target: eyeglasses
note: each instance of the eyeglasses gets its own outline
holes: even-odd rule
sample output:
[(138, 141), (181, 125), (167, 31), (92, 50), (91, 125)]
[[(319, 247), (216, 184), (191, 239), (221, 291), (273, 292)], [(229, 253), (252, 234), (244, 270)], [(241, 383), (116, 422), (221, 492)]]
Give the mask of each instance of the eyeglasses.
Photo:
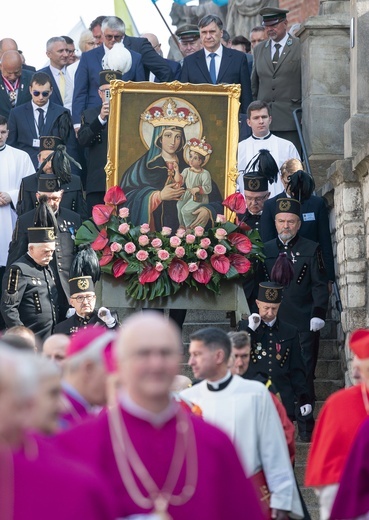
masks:
[(116, 35), (108, 34), (104, 34), (105, 39), (109, 41), (113, 40), (113, 39), (117, 42), (121, 41), (123, 37), (123, 35)]
[(41, 91), (43, 92), (38, 91), (34, 91), (32, 92), (33, 96), (38, 97), (41, 95), (45, 98), (49, 96), (51, 92), (52, 91)]
[(263, 202), (267, 196), (268, 195), (265, 195), (261, 197), (251, 197), (245, 196), (245, 200), (248, 202), (253, 202), (257, 204)]
[(75, 53), (75, 50), (67, 50), (68, 54), (72, 54), (71, 55)]
[(71, 299), (75, 299), (78, 303), (82, 303), (85, 299), (88, 302), (90, 302), (97, 296), (93, 295), (86, 295), (84, 296), (80, 295), (76, 297), (71, 297)]

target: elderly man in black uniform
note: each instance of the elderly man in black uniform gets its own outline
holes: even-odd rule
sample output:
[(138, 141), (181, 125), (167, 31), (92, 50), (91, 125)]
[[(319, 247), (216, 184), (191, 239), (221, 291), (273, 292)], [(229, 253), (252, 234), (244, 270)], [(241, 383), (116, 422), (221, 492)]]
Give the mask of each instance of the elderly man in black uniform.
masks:
[(49, 264), (53, 256), (55, 248), (55, 235), (53, 227), (45, 228), (32, 228), (28, 228), (28, 252), (16, 260), (10, 267), (3, 279), (3, 289), (1, 303), (1, 312), (8, 328), (21, 325), (30, 328), (42, 341), (52, 334), (55, 325), (57, 321), (57, 312), (58, 294), (52, 270)]
[(69, 335), (76, 333), (79, 329), (83, 329), (90, 325), (99, 325), (111, 329), (118, 328), (120, 324), (116, 318), (112, 314), (109, 309), (102, 307), (95, 311), (96, 299), (94, 284), (91, 276), (79, 276), (69, 280), (70, 290), (70, 305), (75, 308), (75, 313), (71, 317), (57, 325), (54, 332)]
[(237, 215), (240, 221), (245, 222), (250, 228), (255, 229), (260, 232), (260, 223), (264, 205), (270, 194), (268, 187), (268, 178), (259, 175), (256, 171), (256, 173), (248, 173), (243, 176), (244, 184), (244, 194), (247, 206), (246, 213)]
[[(60, 179), (61, 187), (64, 193), (61, 206), (73, 211), (79, 213), (82, 219), (87, 218), (86, 203), (83, 197), (83, 189), (81, 181), (79, 177), (75, 175), (70, 175), (65, 171), (66, 166), (70, 159), (65, 153), (63, 142), (59, 137), (53, 136), (42, 136), (40, 139), (40, 151), (38, 157), (40, 168), (36, 173), (25, 178), (22, 182), (20, 187), (17, 205), (17, 213), (20, 215), (35, 208), (37, 205), (38, 178), (40, 174), (54, 174)], [(57, 163), (54, 161), (58, 152), (58, 159)], [(42, 168), (40, 167), (45, 163)]]
[[(55, 254), (50, 264), (54, 272), (55, 280), (58, 289), (59, 299), (59, 319), (64, 320), (69, 307), (69, 271), (75, 255), (75, 247), (74, 240), (76, 232), (82, 222), (79, 214), (62, 206), (63, 193), (58, 178), (51, 174), (47, 175), (40, 175), (38, 179), (38, 191), (36, 195), (38, 201), (43, 201), (38, 204), (46, 204), (46, 199), (50, 210), (54, 213), (58, 230), (55, 245)], [(27, 228), (31, 222), (35, 222), (41, 212), (38, 208), (21, 215), (18, 219), (13, 234), (12, 240), (9, 246), (9, 253), (7, 262), (7, 266), (11, 265), (14, 261), (27, 251), (28, 238), (27, 235)], [(42, 225), (46, 225), (45, 221)]]
[[(298, 328), (303, 358), (305, 362), (309, 397), (311, 403), (315, 401), (314, 382), (314, 373), (318, 351), (314, 348), (315, 336), (320, 329), (324, 327), (329, 295), (326, 273), (321, 251), (319, 244), (302, 237), (298, 234), (301, 224), (300, 216), (301, 206), (297, 200), (290, 198), (282, 198), (277, 200), (276, 218), (275, 222), (278, 235), (278, 238), (264, 244), (265, 261), (261, 269), (265, 278), (280, 283), (285, 286), (283, 298), (279, 311), (279, 318), (283, 321)], [(309, 442), (314, 425), (312, 416), (310, 421), (305, 421), (306, 428), (305, 433), (300, 429), (300, 438)]]

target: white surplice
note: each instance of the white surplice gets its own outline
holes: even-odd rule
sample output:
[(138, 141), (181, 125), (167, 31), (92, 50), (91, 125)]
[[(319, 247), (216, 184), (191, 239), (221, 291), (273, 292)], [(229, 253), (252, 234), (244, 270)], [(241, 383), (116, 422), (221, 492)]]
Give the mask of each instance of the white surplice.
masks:
[(251, 476), (263, 469), (268, 486), (271, 493), (271, 507), (288, 511), (291, 518), (299, 519), (304, 517), (293, 472), (290, 461), (286, 442), (282, 426), (274, 404), (265, 386), (259, 382), (243, 379), (235, 374), (227, 387), (219, 391), (209, 391), (205, 380), (180, 393), (184, 397), (201, 408), (205, 420), (212, 424), (217, 426), (228, 434), (234, 443), (239, 453), (247, 474)]

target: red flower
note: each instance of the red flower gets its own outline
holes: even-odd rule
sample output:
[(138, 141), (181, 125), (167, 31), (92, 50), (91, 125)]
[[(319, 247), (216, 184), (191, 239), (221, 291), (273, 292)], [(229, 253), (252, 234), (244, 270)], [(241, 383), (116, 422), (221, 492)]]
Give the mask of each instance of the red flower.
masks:
[(245, 231), (250, 231), (252, 228), (244, 222), (240, 221), (242, 222), (238, 222), (239, 229), (242, 231), (247, 232)]
[(198, 270), (192, 273), (193, 278), (199, 283), (204, 284), (206, 284), (210, 282), (213, 272), (213, 270), (210, 264), (206, 262), (201, 261), (198, 266)]
[(222, 204), (232, 211), (237, 213), (241, 213), (241, 214), (246, 212), (246, 203), (244, 197), (241, 193), (237, 192), (228, 196), (223, 202)]
[(94, 251), (99, 251), (103, 249), (107, 245), (109, 240), (107, 234), (107, 230), (103, 229), (99, 233), (95, 240), (92, 242), (91, 246)]
[(92, 210), (92, 216), (93, 220), (96, 225), (102, 225), (106, 223), (110, 220), (111, 215), (114, 210), (114, 206), (100, 204), (99, 205), (95, 205)]
[(116, 206), (122, 204), (127, 200), (125, 195), (122, 189), (118, 186), (113, 186), (113, 187), (109, 189), (106, 193), (104, 197), (104, 200), (105, 204), (114, 205)]
[(114, 255), (109, 246), (108, 245), (103, 249), (102, 254), (102, 256), (99, 261), (100, 266), (104, 266), (110, 263)]
[(123, 259), (119, 259), (115, 261), (112, 267), (112, 271), (115, 278), (117, 278), (123, 275), (125, 272), (129, 264), (128, 263), (128, 262)]
[(252, 249), (252, 243), (248, 237), (240, 233), (232, 233), (228, 235), (228, 239), (231, 244), (236, 247), (236, 249), (240, 252), (245, 254), (249, 253)]
[(234, 254), (230, 254), (229, 256), (229, 260), (232, 267), (234, 267), (239, 274), (243, 274), (247, 272), (248, 272), (251, 267), (251, 262), (246, 258), (242, 255), (236, 253)]
[(173, 258), (169, 266), (168, 271), (169, 276), (173, 281), (177, 283), (181, 283), (185, 281), (189, 275), (189, 269), (187, 263), (182, 260), (178, 258)]
[(143, 270), (139, 276), (139, 281), (143, 286), (146, 282), (147, 283), (155, 282), (159, 277), (160, 276), (160, 272), (156, 270), (155, 266), (149, 265), (147, 265)]
[(228, 258), (226, 256), (222, 255), (221, 256), (217, 255), (212, 255), (210, 259), (211, 264), (214, 269), (218, 272), (222, 274), (226, 274), (229, 271), (230, 267), (230, 262)]

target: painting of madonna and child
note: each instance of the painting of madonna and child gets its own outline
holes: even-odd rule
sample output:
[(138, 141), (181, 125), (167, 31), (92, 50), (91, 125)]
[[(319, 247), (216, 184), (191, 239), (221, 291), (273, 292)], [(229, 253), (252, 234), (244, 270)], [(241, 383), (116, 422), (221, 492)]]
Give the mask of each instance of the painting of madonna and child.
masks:
[[(234, 183), (229, 180), (228, 170), (236, 165), (237, 135), (230, 137), (229, 118), (229, 99), (227, 95), (216, 98), (202, 95), (198, 93), (190, 95), (143, 93), (139, 96), (129, 96), (123, 91), (120, 108), (121, 117), (118, 125), (119, 137), (116, 141), (119, 148), (117, 174), (117, 180), (128, 198), (125, 206), (129, 207), (131, 221), (135, 224), (149, 223), (151, 230), (159, 231), (165, 226), (170, 227), (174, 232), (180, 227), (191, 229), (199, 225), (205, 227), (213, 227), (217, 214), (224, 214), (222, 202), (232, 189), (234, 193)], [(230, 160), (230, 150), (235, 154)]]

